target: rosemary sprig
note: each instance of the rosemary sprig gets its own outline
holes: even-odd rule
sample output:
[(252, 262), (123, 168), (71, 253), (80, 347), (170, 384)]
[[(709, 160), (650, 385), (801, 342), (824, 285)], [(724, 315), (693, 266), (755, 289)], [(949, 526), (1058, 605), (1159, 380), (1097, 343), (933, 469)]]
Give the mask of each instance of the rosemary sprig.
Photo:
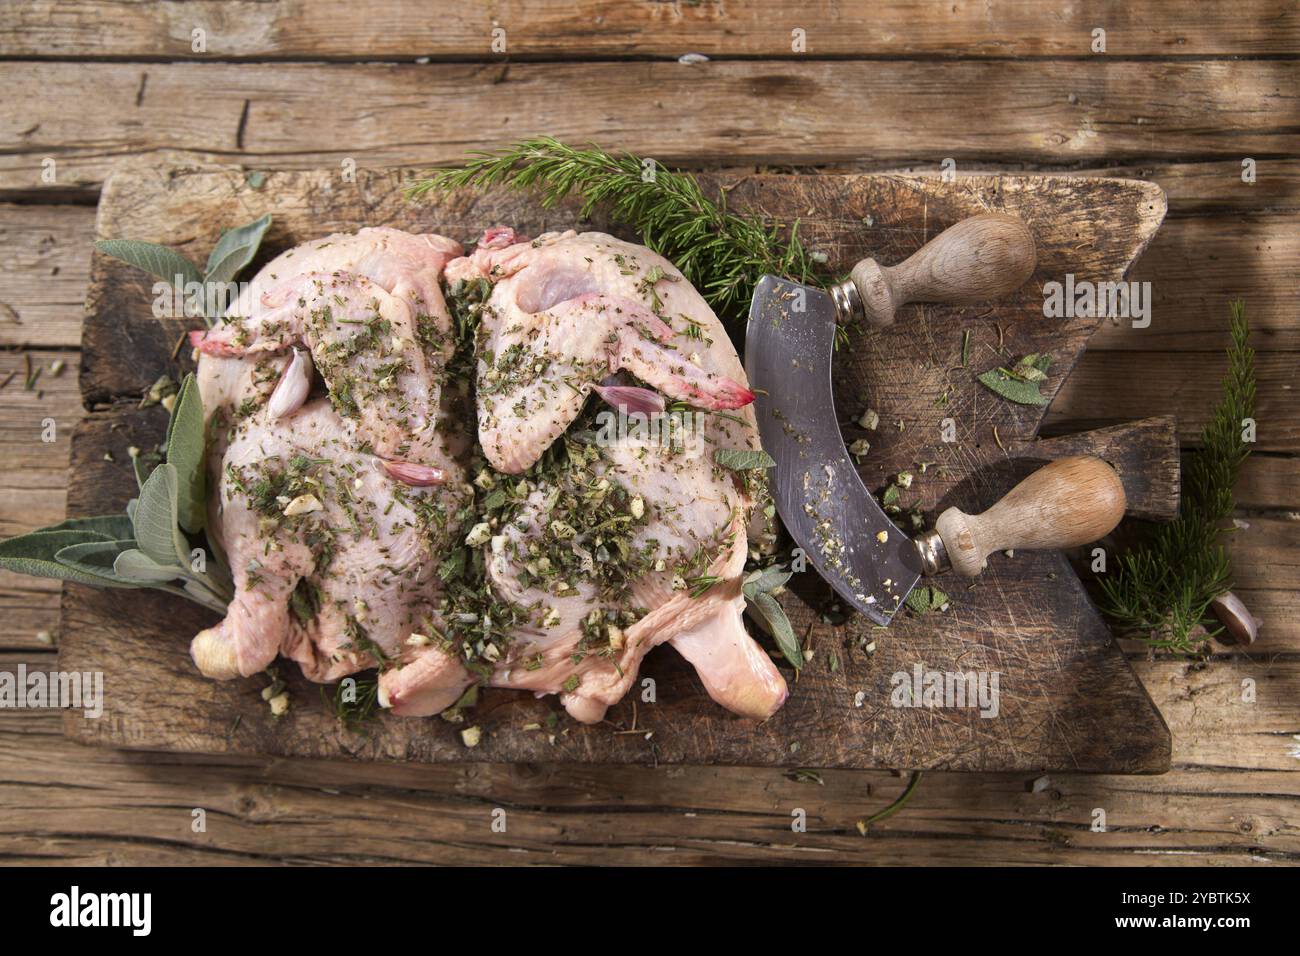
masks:
[(374, 717), (378, 709), (378, 674), (375, 670), (350, 675), (355, 684), (347, 685), (346, 680), (338, 682), (330, 693), (324, 685), (320, 689), (321, 699), (327, 711), (349, 730), (356, 731)]
[(885, 808), (857, 823), (857, 828), (860, 834), (865, 836), (871, 825), (878, 823), (892, 816), (903, 808), (915, 791), (922, 777), (922, 771), (914, 771), (911, 776), (905, 789), (895, 801)]
[(593, 145), (578, 149), (546, 136), (488, 152), (475, 152), (463, 167), (439, 169), (408, 186), (408, 197), (416, 198), (464, 187), (485, 188), (499, 186), (536, 191), (544, 208), (552, 208), (572, 193), (583, 201), (580, 218), (589, 218), (597, 206), (605, 206), (614, 220), (635, 228), (646, 245), (672, 261), (726, 323), (743, 321), (755, 283), (765, 273), (810, 283), (825, 277), (821, 268), (804, 247), (798, 235), (798, 219), (786, 227), (779, 223), (766, 224), (760, 216), (739, 214), (728, 210), (725, 192), (715, 201), (707, 196), (695, 177), (686, 172), (665, 170), (633, 154), (613, 154)]
[(1220, 629), (1194, 633), (1207, 619), (1211, 602), (1231, 588), (1231, 566), (1220, 535), (1234, 508), (1233, 487), (1250, 447), (1243, 437), (1244, 419), (1253, 419), (1256, 387), (1253, 349), (1248, 345), (1249, 327), (1242, 301), (1231, 303), (1229, 368), (1222, 384), (1223, 395), (1213, 417), (1202, 433), (1202, 448), (1188, 457), (1184, 471), (1180, 514), (1173, 522), (1159, 527), (1137, 547), (1119, 556), (1115, 571), (1101, 579), (1101, 610), (1121, 627), (1140, 636), (1152, 646), (1192, 655)]

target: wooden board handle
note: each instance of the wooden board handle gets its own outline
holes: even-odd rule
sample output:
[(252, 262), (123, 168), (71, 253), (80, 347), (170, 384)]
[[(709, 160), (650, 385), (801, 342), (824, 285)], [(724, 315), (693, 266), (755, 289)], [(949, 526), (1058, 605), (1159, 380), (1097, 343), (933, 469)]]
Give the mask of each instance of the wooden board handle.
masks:
[(1025, 478), (992, 507), (980, 515), (968, 515), (953, 507), (940, 514), (935, 526), (955, 573), (970, 577), (982, 571), (989, 553), (1009, 549), (1054, 549), (1090, 543), (1110, 533), (1123, 517), (1126, 504), (1123, 486), (1115, 470), (1101, 459), (1089, 456), (1074, 456), (1053, 461)]
[(1002, 213), (985, 213), (962, 220), (937, 236), (901, 264), (881, 267), (874, 259), (865, 258), (852, 269), (850, 281), (857, 291), (867, 323), (876, 328), (893, 324), (897, 308), (911, 302), (933, 302), (953, 304), (974, 304), (1005, 296), (1020, 287), (1033, 273), (1037, 259), (1033, 236), (1023, 221)]

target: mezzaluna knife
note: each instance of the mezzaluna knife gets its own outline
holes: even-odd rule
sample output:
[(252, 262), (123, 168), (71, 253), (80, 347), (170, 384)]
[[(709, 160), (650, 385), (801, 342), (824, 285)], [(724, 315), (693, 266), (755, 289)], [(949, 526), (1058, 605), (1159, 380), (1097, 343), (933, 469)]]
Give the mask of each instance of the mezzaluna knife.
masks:
[(912, 539), (895, 525), (864, 486), (842, 440), (831, 388), (831, 366), (837, 325), (861, 317), (871, 328), (891, 325), (899, 308), (908, 302), (979, 303), (1012, 293), (1032, 275), (1037, 255), (1028, 226), (1012, 216), (990, 212), (963, 220), (939, 235), (898, 266), (882, 266), (868, 257), (854, 267), (849, 280), (826, 291), (769, 275), (759, 281), (751, 303), (745, 349), (746, 373), (757, 394), (755, 408), (763, 447), (776, 463), (773, 495), (783, 523), (819, 572), (845, 600), (878, 624), (888, 624), (920, 578), (950, 569), (967, 576), (979, 574), (992, 550), (1071, 547), (1098, 539), (1114, 528), (1126, 509), (1123, 487), (1115, 471), (1101, 459), (1083, 456), (1053, 461), (1021, 482), (988, 511), (973, 516), (951, 507), (940, 515), (933, 530)]

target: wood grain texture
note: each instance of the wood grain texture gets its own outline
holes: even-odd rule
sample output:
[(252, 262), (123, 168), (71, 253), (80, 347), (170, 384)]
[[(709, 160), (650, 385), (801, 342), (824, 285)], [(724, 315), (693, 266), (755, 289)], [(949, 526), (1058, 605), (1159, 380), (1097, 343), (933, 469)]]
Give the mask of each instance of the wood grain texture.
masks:
[[(0, 381), (8, 381), (0, 393), (0, 455), (9, 465), (0, 488), (0, 537), (7, 537), (33, 525), (61, 520), (62, 500), (48, 491), (64, 487), (70, 439), (82, 412), (77, 384), (79, 356), (73, 352), (34, 350), (24, 352), (0, 351)], [(31, 389), (24, 387), (29, 366), (35, 379)], [(65, 364), (58, 376), (51, 370), (57, 361)]]
[[(1265, 705), (1275, 713), (1239, 733), (1228, 704), (1212, 712), (1205, 706), (1174, 705), (1175, 769), (1158, 777), (1083, 774), (926, 774), (904, 811), (858, 834), (855, 824), (897, 799), (908, 779), (882, 771), (822, 771), (820, 786), (774, 768), (594, 766), (549, 763), (413, 765), (227, 755), (145, 754), (81, 746), (61, 736), (58, 715), (30, 713), (0, 722), (0, 842), (14, 863), (207, 865), (389, 863), (464, 864), (614, 864), (667, 865), (769, 863), (888, 865), (1234, 865), (1300, 863), (1294, 770), (1258, 768), (1248, 772), (1196, 762), (1232, 753), (1235, 767), (1248, 747), (1278, 747), (1266, 728), (1282, 723), (1278, 702)], [(208, 832), (193, 834), (191, 810), (207, 810)], [(791, 832), (792, 811), (807, 813), (807, 833)], [(1093, 810), (1106, 810), (1108, 830), (1092, 832)], [(493, 811), (506, 812), (507, 833), (492, 832)], [(1174, 695), (1201, 688), (1169, 676)], [(75, 766), (79, 785), (51, 786)], [(1158, 667), (1138, 663), (1138, 671), (1163, 684)]]
[(1124, 487), (1118, 474), (1106, 461), (1094, 456), (1070, 456), (1053, 460), (1030, 474), (985, 511), (973, 515), (952, 507), (940, 515), (935, 524), (955, 573), (968, 578), (979, 576), (992, 552), (1072, 548), (1096, 542), (1115, 530), (1125, 513)]
[(987, 304), (1016, 292), (1033, 274), (1036, 257), (1033, 235), (1025, 224), (1014, 217), (996, 213), (982, 213), (950, 226), (897, 265), (883, 265), (868, 257), (853, 266), (849, 277), (861, 300), (864, 320), (870, 328), (892, 325), (900, 309), (910, 303)]
[[(1024, 57), (1089, 55), (1093, 28), (1105, 28), (1108, 56), (1217, 56), (1292, 53), (1300, 42), (1300, 20), (1294, 6), (1281, 0), (1251, 0), (1228, 7), (1187, 0), (1118, 6), (1095, 0), (1054, 7), (1029, 0), (1007, 0), (937, 7), (919, 0), (883, 0), (869, 4), (810, 4), (796, 6), (777, 0), (733, 4), (714, 0), (681, 3), (542, 0), (504, 0), (490, 4), (408, 4), (387, 0), (361, 6), (342, 0), (209, 0), (137, 2), (114, 0), (43, 0), (10, 8), (0, 26), (0, 56), (62, 57), (379, 59), (384, 58), (493, 58), (493, 28), (505, 29), (506, 51), (512, 58), (676, 57), (690, 51), (718, 57), (791, 57), (793, 29), (805, 31), (807, 56), (907, 56)], [(207, 32), (206, 53), (196, 54), (191, 44), (195, 27)]]
[(93, 236), (93, 209), (75, 206), (55, 206), (42, 209), (38, 217), (22, 206), (0, 204), (0, 274), (5, 278), (0, 286), (0, 347), (24, 346), (41, 348), (78, 347)]
[(1134, 328), (1130, 321), (1107, 320), (1088, 343), (1091, 353), (1116, 350), (1149, 352), (1217, 352), (1228, 347), (1228, 301), (1239, 297), (1246, 303), (1254, 347), (1258, 350), (1300, 352), (1300, 332), (1293, 320), (1300, 306), (1300, 283), (1293, 281), (1300, 254), (1300, 215), (1289, 212), (1233, 215), (1204, 214), (1169, 219), (1130, 274), (1129, 281), (1150, 283), (1151, 322), (1148, 328)]
[(1175, 431), (1175, 417), (1158, 416), (1136, 422), (1017, 444), (1014, 453), (1036, 463), (1080, 455), (1096, 456), (1113, 467), (1121, 480), (1126, 501), (1126, 513), (1129, 517), (1160, 521), (1172, 519), (1178, 512), (1180, 497), (1180, 469)]
[[(439, 720), (380, 720), (361, 734), (338, 726), (303, 680), (293, 678), (293, 715), (275, 722), (260, 699), (258, 680), (214, 684), (197, 677), (184, 651), (190, 636), (209, 620), (206, 613), (154, 594), (67, 589), (59, 654), (66, 667), (110, 672), (110, 716), (95, 722), (69, 716), (66, 729), (78, 739), (129, 747), (434, 761), (558, 761), (1029, 769), (1047, 766), (1151, 772), (1167, 767), (1168, 733), (1059, 553), (1044, 553), (995, 568), (945, 616), (896, 622), (873, 657), (860, 650), (871, 634), (862, 620), (831, 628), (818, 620), (827, 598), (824, 582), (800, 575), (789, 607), (797, 628), (818, 651), (781, 714), (757, 727), (735, 720), (707, 699), (690, 669), (670, 652), (650, 656), (641, 674), (656, 681), (658, 704), (623, 702), (610, 711), (609, 726), (581, 727), (564, 719), (556, 733), (522, 728), (545, 722), (554, 705), (509, 692), (487, 692), (473, 714), (484, 742), (472, 751), (461, 746), (454, 726)], [(905, 428), (881, 427), (867, 475), (868, 484), (922, 459), (936, 463), (935, 475), (912, 488), (918, 504), (932, 513), (947, 499), (984, 507), (1015, 481), (1018, 463), (1000, 445), (1030, 443), (1044, 409), (999, 406), (973, 382), (973, 371), (1004, 360), (1007, 350), (1057, 348), (1063, 369), (1044, 386), (1050, 396), (1082, 348), (1096, 320), (1043, 321), (1034, 283), (995, 309), (1011, 330), (1000, 347), (988, 321), (977, 328), (971, 369), (951, 376), (961, 351), (962, 309), (910, 306), (895, 327), (854, 340), (837, 361), (837, 390), (846, 403), (870, 400), (886, 423), (904, 419)], [(838, 233), (820, 225), (808, 234), (840, 266), (871, 252), (895, 262), (948, 224), (989, 208), (1016, 214), (1033, 228), (1040, 250), (1038, 281), (1069, 261), (1085, 275), (1118, 276), (1149, 240), (1164, 213), (1163, 194), (1148, 184), (1118, 181), (1023, 178), (966, 179), (956, 184), (901, 176), (775, 177), (749, 178), (730, 191), (731, 203), (786, 220), (809, 208), (832, 208), (855, 227)], [(469, 238), (488, 224), (506, 221), (531, 235), (567, 221), (564, 209), (544, 214), (522, 196), (458, 194), (424, 207), (402, 200), (399, 175), (363, 172), (353, 189), (336, 189), (324, 173), (285, 174), (253, 190), (235, 168), (128, 167), (108, 181), (100, 207), (98, 232), (176, 243), (197, 254), (228, 224), (271, 210), (276, 216), (266, 254), (329, 230), (375, 221)], [(168, 369), (179, 328), (151, 317), (148, 296), (127, 267), (99, 256), (92, 269), (82, 382), (88, 404), (128, 398)], [(103, 459), (107, 444), (128, 440), (144, 447), (161, 436), (162, 413), (123, 406), (89, 417), (74, 444), (70, 512), (83, 513), (119, 507), (134, 483), (126, 469)], [(891, 676), (915, 664), (938, 670), (998, 670), (1003, 676), (1002, 713), (995, 726), (969, 710), (936, 712), (889, 707)], [(1142, 454), (1174, 457), (1167, 427)], [(939, 441), (941, 418), (960, 416), (957, 443)], [(976, 422), (1001, 425), (1000, 441), (983, 443)]]
[[(1010, 159), (1057, 165), (1187, 157), (1234, 159), (1294, 155), (1299, 145), (1300, 65), (1291, 60), (1125, 61), (1097, 58), (1064, 62), (793, 61), (759, 66), (745, 61), (685, 65), (674, 62), (455, 64), (171, 64), (0, 62), (0, 194), (97, 188), (117, 160), (172, 149), (194, 150), (213, 160), (238, 155), (246, 165), (272, 170), (308, 166), (340, 173), (346, 161), (370, 168), (455, 163), (467, 152), (542, 132), (566, 141), (626, 148), (664, 163), (808, 162), (903, 162), (954, 158), (960, 165)], [(862, 102), (871, 103), (871, 123), (843, 122), (860, 113)], [(55, 182), (41, 179), (45, 159), (55, 160)], [(201, 122), (179, 104), (202, 104)]]
[[(1085, 356), (1059, 393), (1044, 424), (1053, 429), (1068, 421), (1072, 427), (1092, 427), (1140, 417), (1168, 407), (1171, 401), (1179, 404), (1178, 437), (1183, 446), (1196, 446), (1221, 396), (1220, 386), (1228, 367), (1225, 353), (1173, 353), (1126, 351), (1097, 353)], [(1293, 453), (1300, 447), (1300, 423), (1290, 411), (1296, 400), (1298, 354), (1294, 352), (1267, 352), (1256, 355), (1257, 398), (1256, 403), (1258, 451)]]
[(1281, 510), (1292, 509), (1300, 500), (1300, 467), (1293, 456), (1276, 454), (1256, 453), (1246, 460), (1234, 492), (1238, 507), (1255, 510)]
[[(10, 537), (63, 519), (70, 439), (83, 411), (77, 383), (79, 356), (76, 352), (34, 350), (25, 352), (0, 351), (0, 381), (8, 381), (0, 391), (0, 523), (0, 537)], [(31, 578), (0, 569), (0, 649), (50, 647), (40, 632), (56, 633), (60, 591), (59, 582)], [(28, 362), (41, 373), (31, 390), (24, 388)], [(57, 376), (50, 371), (56, 361), (65, 362), (65, 369)]]

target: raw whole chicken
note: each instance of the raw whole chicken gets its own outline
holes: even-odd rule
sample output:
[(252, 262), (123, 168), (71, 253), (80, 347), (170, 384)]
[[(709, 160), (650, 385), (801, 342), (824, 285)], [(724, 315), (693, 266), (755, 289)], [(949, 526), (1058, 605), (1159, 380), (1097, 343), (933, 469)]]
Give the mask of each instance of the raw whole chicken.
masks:
[(298, 662), (309, 679), (326, 682), (378, 665), (380, 702), (400, 715), (434, 714), (452, 705), (475, 683), (558, 695), (573, 718), (594, 723), (632, 687), (643, 655), (667, 641), (692, 663), (710, 696), (738, 714), (763, 719), (782, 706), (787, 686), (769, 657), (745, 632), (740, 584), (763, 485), (761, 473), (732, 470), (714, 458), (718, 451), (759, 448), (744, 372), (720, 321), (671, 263), (648, 250), (601, 234), (552, 233), (529, 242), (500, 227), (488, 231), (469, 257), (451, 240), (376, 228), (328, 238), (282, 254), (261, 271), (219, 326), (196, 336), (204, 408), (215, 418), (209, 455), (214, 487), (210, 525), (231, 566), (237, 592), (225, 620), (195, 637), (191, 653), (202, 672), (219, 679), (256, 673), (281, 654)]

